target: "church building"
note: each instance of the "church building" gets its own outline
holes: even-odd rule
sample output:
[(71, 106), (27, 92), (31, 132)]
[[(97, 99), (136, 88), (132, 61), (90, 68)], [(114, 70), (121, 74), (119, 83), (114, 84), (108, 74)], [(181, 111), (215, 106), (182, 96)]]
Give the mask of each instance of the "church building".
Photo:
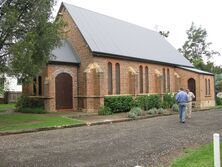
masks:
[(200, 70), (194, 68), (192, 64), (182, 55), (162, 36), (157, 32), (114, 18), (65, 3), (62, 3), (57, 16), (63, 19), (68, 24), (63, 31), (66, 35), (66, 39), (62, 41), (61, 47), (56, 48), (52, 51), (53, 57), (41, 74), (33, 80), (33, 84), (27, 85), (23, 87), (23, 92), (30, 95), (42, 96), (45, 100), (45, 106), (47, 111), (76, 111), (91, 112), (98, 111), (99, 106), (103, 105), (105, 96), (120, 96), (131, 95), (133, 96), (151, 94), (163, 94), (169, 92), (177, 92), (180, 87), (188, 88), (197, 96), (194, 100), (196, 107), (203, 108), (215, 106), (214, 74)]

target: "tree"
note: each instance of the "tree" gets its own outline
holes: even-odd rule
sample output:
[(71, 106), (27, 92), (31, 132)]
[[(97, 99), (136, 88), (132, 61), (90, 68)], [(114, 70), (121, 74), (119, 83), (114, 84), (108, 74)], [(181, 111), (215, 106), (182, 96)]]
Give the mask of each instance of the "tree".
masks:
[(170, 32), (168, 30), (167, 32), (163, 31), (159, 31), (160, 35), (161, 35), (166, 38), (168, 37)]
[(46, 64), (50, 57), (50, 53), (53, 48), (59, 45), (59, 42), (61, 38), (61, 30), (64, 25), (61, 20), (57, 19), (54, 21), (49, 21), (52, 20), (52, 8), (55, 3), (55, 0), (37, 0), (39, 1), (31, 0), (4, 0), (0, 2), (0, 73), (4, 73), (6, 72), (20, 77), (26, 81), (33, 77), (37, 75)]
[(208, 71), (210, 66), (214, 66), (210, 60), (212, 58), (217, 55), (218, 57), (220, 54), (220, 53), (216, 51), (210, 49), (211, 42), (206, 42), (207, 34), (207, 32), (205, 28), (204, 30), (201, 26), (197, 27), (192, 22), (190, 29), (186, 31), (187, 35), (187, 39), (182, 47), (178, 49), (188, 60), (192, 62), (195, 67), (204, 70), (205, 67), (206, 69), (206, 65), (204, 61), (205, 60), (207, 60), (208, 69)]

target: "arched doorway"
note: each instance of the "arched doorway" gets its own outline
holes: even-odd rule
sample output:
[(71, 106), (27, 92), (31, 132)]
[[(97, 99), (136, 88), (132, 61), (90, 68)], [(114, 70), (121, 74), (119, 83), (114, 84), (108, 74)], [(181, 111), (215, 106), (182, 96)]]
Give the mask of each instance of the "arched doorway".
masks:
[(196, 101), (196, 87), (195, 80), (192, 78), (191, 77), (188, 81), (188, 89), (192, 92), (194, 93), (195, 97), (193, 100), (194, 101)]
[(69, 74), (65, 73), (60, 73), (62, 74), (57, 75), (55, 79), (56, 103), (56, 108), (57, 110), (62, 109), (72, 109), (73, 107), (73, 95), (72, 82), (72, 78)]

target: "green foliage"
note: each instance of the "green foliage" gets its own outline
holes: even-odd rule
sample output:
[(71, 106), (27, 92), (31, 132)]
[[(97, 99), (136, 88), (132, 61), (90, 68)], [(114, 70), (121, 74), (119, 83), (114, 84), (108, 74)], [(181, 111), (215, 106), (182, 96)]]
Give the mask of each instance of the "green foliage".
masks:
[(220, 74), (216, 74), (215, 77), (215, 85), (216, 93), (221, 92), (222, 92), (222, 73)]
[(132, 108), (133, 104), (133, 97), (131, 96), (108, 96), (104, 98), (104, 105), (105, 107), (109, 107), (113, 113), (126, 112), (127, 112)]
[(128, 111), (128, 117), (134, 119), (135, 119), (142, 114), (142, 112), (141, 108), (137, 107), (133, 107), (130, 111), (129, 113)]
[(162, 108), (159, 108), (157, 111), (157, 114), (162, 114), (166, 111)]
[[(26, 112), (30, 111), (28, 112), (32, 113), (31, 109), (33, 109), (33, 111), (35, 107), (36, 108), (36, 112), (41, 112), (40, 110), (44, 110), (44, 100), (37, 97), (30, 97), (23, 95), (19, 97), (16, 104), (16, 110), (19, 112)], [(41, 111), (43, 112), (45, 111)]]
[(222, 98), (216, 97), (216, 105), (222, 105)]
[(179, 107), (178, 104), (174, 103), (176, 104), (173, 104), (172, 109), (173, 111), (178, 112), (179, 111)]
[(24, 113), (28, 113), (39, 114), (43, 114), (48, 113), (43, 109), (45, 108), (23, 108), (19, 110), (19, 112)]
[[(187, 39), (182, 47), (178, 49), (189, 61), (193, 63), (193, 64), (196, 68), (214, 73), (220, 73), (222, 70), (219, 66), (214, 66), (214, 63), (209, 60), (212, 57), (220, 55), (220, 53), (216, 51), (210, 49), (211, 42), (206, 42), (207, 34), (207, 33), (206, 29), (202, 28), (201, 26), (197, 27), (192, 22), (190, 29), (186, 31), (187, 35)], [(204, 59), (207, 59), (207, 63), (204, 63)]]
[(152, 108), (148, 110), (147, 109), (146, 113), (152, 115), (156, 115), (154, 114), (158, 113), (158, 109), (156, 108)]
[(61, 29), (64, 27), (64, 23), (58, 19), (52, 22), (52, 8), (55, 2), (54, 0), (41, 0), (37, 1), (29, 0), (6, 0), (2, 5), (0, 10), (0, 72), (5, 72), (21, 77), (24, 81), (28, 80), (39, 73), (41, 69), (45, 66), (49, 59), (51, 50), (58, 45), (61, 38), (62, 33)]
[(167, 108), (171, 108), (173, 105), (174, 104), (176, 103), (175, 96), (171, 93), (167, 93), (163, 95), (163, 100), (161, 106), (166, 109)]
[(146, 95), (142, 96), (137, 96), (135, 100), (136, 107), (137, 106), (141, 107), (144, 110), (148, 110), (152, 108), (160, 108), (161, 106), (161, 100), (160, 95)]
[(101, 115), (112, 115), (113, 114), (110, 108), (105, 106), (101, 106), (99, 109), (98, 114)]

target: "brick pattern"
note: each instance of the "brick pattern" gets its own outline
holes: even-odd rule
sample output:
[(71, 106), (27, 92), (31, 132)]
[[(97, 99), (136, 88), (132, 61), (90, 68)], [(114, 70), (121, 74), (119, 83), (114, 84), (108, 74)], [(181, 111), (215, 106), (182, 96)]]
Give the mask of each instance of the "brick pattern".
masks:
[[(103, 105), (104, 96), (108, 96), (108, 62), (112, 63), (112, 70), (113, 77), (112, 81), (113, 85), (113, 95), (115, 95), (116, 89), (116, 75), (115, 66), (118, 62), (120, 66), (120, 95), (126, 95), (130, 94), (133, 95), (146, 94), (145, 81), (145, 68), (148, 67), (148, 79), (149, 83), (148, 90), (149, 94), (164, 93), (163, 80), (163, 70), (168, 71), (169, 69), (169, 77), (166, 76), (166, 87), (172, 92), (177, 92), (180, 87), (187, 88), (189, 78), (194, 78), (196, 85), (196, 102), (199, 107), (211, 106), (215, 105), (214, 92), (214, 80), (213, 76), (207, 75), (203, 75), (166, 65), (154, 64), (150, 62), (126, 60), (115, 58), (111, 58), (107, 55), (93, 56), (93, 55), (80, 31), (68, 13), (64, 8), (61, 8), (59, 17), (61, 17), (68, 24), (64, 30), (66, 37), (78, 54), (81, 62), (80, 67), (56, 65), (49, 65), (45, 71), (44, 77), (44, 89), (45, 95), (48, 99), (46, 105), (50, 111), (55, 111), (55, 76), (61, 72), (68, 72), (73, 78), (73, 90), (74, 103), (73, 110), (78, 110), (90, 112), (98, 110), (99, 106)], [(211, 89), (211, 93), (209, 96), (205, 96), (205, 89), (204, 80), (206, 79), (210, 79)], [(143, 69), (143, 93), (139, 93), (140, 88), (139, 71), (141, 65)], [(24, 88), (25, 92), (32, 92), (32, 88), (30, 85)], [(171, 84), (167, 87), (167, 83)], [(168, 77), (170, 81), (167, 81)]]

